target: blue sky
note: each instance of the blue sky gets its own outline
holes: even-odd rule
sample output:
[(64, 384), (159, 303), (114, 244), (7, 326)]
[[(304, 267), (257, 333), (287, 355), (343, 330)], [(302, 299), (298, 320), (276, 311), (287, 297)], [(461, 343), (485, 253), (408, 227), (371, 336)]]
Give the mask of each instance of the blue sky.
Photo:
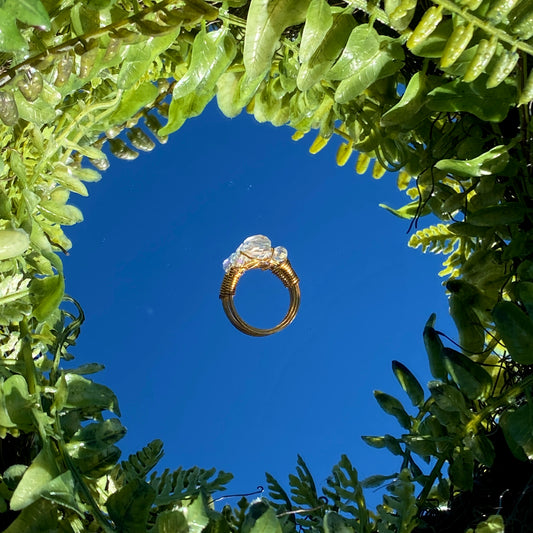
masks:
[[(432, 312), (437, 312), (437, 328), (453, 335), (444, 289), (437, 274), (442, 259), (407, 248), (409, 224), (377, 206), (381, 202), (398, 208), (409, 199), (396, 189), (396, 176), (388, 174), (378, 181), (355, 174), (355, 156), (341, 169), (335, 164), (336, 138), (316, 156), (308, 153), (313, 133), (298, 142), (291, 141), (292, 129), (260, 124), (244, 113), (229, 121), (212, 102), (202, 116), (191, 120), (151, 153), (143, 153), (133, 162), (113, 159), (101, 182), (90, 186), (90, 198), (72, 197), (72, 202), (83, 210), (85, 222), (66, 230), (74, 245), (65, 263), (66, 290), (82, 304), (87, 318), (74, 352), (76, 364), (101, 362), (107, 370), (93, 377), (117, 393), (127, 434), (121, 442), (124, 459), (155, 438), (163, 439), (166, 453), (157, 470), (182, 466), (216, 467), (236, 475), (228, 493), (248, 492), (265, 483), (264, 472), (268, 471), (286, 486), (300, 453), (321, 486), (342, 453), (348, 455), (363, 477), (394, 472), (400, 465), (387, 451), (370, 449), (359, 436), (402, 433), (396, 421), (381, 411), (371, 394), (375, 388), (395, 395), (410, 406), (391, 372), (391, 361), (396, 358), (408, 366), (424, 385), (430, 379), (422, 338), (423, 325)], [(302, 303), (297, 318), (287, 329), (271, 337), (251, 338), (235, 330), (225, 316), (217, 294), (223, 277), (222, 262), (249, 234), (269, 235), (274, 246), (284, 245), (301, 282)], [(288, 293), (270, 272), (252, 271), (240, 280), (235, 302), (239, 313), (252, 325), (269, 328), (283, 318), (288, 304)], [(370, 492), (372, 504), (379, 494)]]

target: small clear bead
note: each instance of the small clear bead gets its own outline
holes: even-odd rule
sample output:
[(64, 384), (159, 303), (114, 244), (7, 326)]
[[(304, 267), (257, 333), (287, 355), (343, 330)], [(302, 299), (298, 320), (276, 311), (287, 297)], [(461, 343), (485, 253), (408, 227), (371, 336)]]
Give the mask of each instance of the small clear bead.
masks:
[(254, 235), (246, 239), (239, 248), (241, 252), (252, 258), (262, 260), (269, 259), (272, 254), (272, 248), (270, 239), (263, 235)]
[(288, 255), (287, 249), (281, 246), (278, 246), (274, 248), (272, 259), (277, 262), (279, 263), (283, 262), (287, 259)]

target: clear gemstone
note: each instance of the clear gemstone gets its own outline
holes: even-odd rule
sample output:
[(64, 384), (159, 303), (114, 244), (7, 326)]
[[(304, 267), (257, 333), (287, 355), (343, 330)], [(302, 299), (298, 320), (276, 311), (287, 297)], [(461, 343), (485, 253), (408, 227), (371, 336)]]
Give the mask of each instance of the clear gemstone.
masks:
[(232, 265), (235, 266), (240, 267), (244, 265), (249, 259), (245, 256), (238, 252), (235, 253), (231, 255), (234, 256), (232, 260)]
[(272, 254), (272, 250), (271, 241), (266, 236), (260, 235), (253, 235), (255, 236), (248, 237), (238, 249), (243, 253), (245, 253), (248, 257), (261, 260), (269, 259)]
[(281, 263), (287, 259), (288, 255), (287, 249), (281, 246), (278, 246), (274, 248), (273, 255), (272, 257), (274, 261)]
[(238, 253), (232, 253), (229, 257), (224, 260), (223, 265), (224, 270), (227, 272), (231, 267), (235, 265), (235, 262), (237, 258)]

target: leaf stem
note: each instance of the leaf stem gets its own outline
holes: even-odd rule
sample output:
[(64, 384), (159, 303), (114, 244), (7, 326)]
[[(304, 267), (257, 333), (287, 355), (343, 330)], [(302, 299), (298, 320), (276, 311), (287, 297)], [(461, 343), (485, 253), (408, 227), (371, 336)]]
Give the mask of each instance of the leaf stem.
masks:
[(446, 461), (446, 457), (441, 456), (431, 471), (425, 484), (423, 489), (417, 499), (417, 505), (420, 506), (425, 503), (433, 485), (440, 472)]
[(483, 20), (464, 9), (461, 8), (450, 0), (433, 0), (435, 4), (440, 5), (449, 11), (457, 15), (473, 25), (478, 27), (490, 35), (497, 36), (498, 40), (508, 43), (513, 49), (515, 48), (523, 51), (530, 55), (533, 55), (533, 47), (527, 43), (518, 39), (511, 37), (508, 33), (501, 29), (497, 28), (489, 22)]

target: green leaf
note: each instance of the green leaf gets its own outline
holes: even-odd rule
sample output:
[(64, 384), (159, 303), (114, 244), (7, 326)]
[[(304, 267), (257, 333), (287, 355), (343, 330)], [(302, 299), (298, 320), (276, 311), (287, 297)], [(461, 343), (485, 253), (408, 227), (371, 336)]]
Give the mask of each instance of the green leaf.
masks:
[(326, 77), (331, 67), (345, 46), (348, 39), (355, 25), (354, 17), (351, 14), (341, 13), (334, 16), (331, 27), (310, 58), (302, 64), (298, 72), (297, 79), (297, 86), (301, 91), (305, 91), (309, 89)]
[(84, 507), (79, 497), (76, 482), (71, 471), (69, 470), (51, 480), (41, 491), (41, 497), (46, 499), (54, 503), (68, 508), (82, 515), (84, 510)]
[(242, 533), (281, 533), (282, 531), (281, 524), (277, 517), (273, 508), (264, 500), (259, 500), (252, 504), (247, 514), (242, 527)]
[(27, 383), (23, 376), (18, 374), (8, 377), (4, 382), (3, 377), (0, 381), (0, 430), (3, 437), (8, 429), (16, 429), (24, 431), (30, 431), (34, 429), (34, 420), (32, 408), (35, 402), (29, 394)]
[(150, 509), (155, 498), (155, 491), (149, 484), (142, 480), (138, 479), (133, 479), (128, 484), (109, 496), (106, 503), (109, 515), (121, 531), (126, 531), (129, 533), (145, 533), (147, 530), (147, 525)]
[(19, 117), (40, 127), (53, 122), (56, 117), (55, 105), (46, 101), (42, 97), (38, 97), (35, 101), (28, 101), (21, 93), (17, 92), (14, 95), (15, 101), (18, 111)]
[(515, 288), (516, 294), (518, 298), (526, 310), (526, 311), (530, 317), (533, 317), (533, 282), (529, 281), (521, 281), (515, 284)]
[(507, 204), (499, 204), (481, 208), (481, 209), (469, 212), (466, 219), (468, 223), (477, 226), (488, 227), (504, 225), (517, 224), (522, 223), (527, 212), (527, 209), (519, 205)]
[[(459, 341), (462, 348), (469, 353), (475, 354), (483, 351), (485, 343), (485, 331), (476, 310), (468, 296), (462, 288), (462, 283), (459, 290), (450, 294), (449, 300), (451, 316), (459, 332)], [(456, 280), (451, 280), (446, 286), (450, 289), (455, 284)]]
[(391, 395), (378, 391), (374, 391), (374, 396), (383, 410), (397, 419), (401, 426), (408, 430), (411, 426), (411, 419), (399, 401)]
[(114, 393), (108, 387), (96, 383), (77, 374), (66, 374), (65, 379), (67, 383), (68, 391), (68, 395), (65, 404), (65, 408), (72, 409), (80, 409), (89, 413), (98, 413), (103, 410), (108, 410), (120, 416), (120, 412), (117, 399)]
[(450, 348), (445, 347), (442, 352), (447, 370), (454, 381), (465, 395), (471, 400), (486, 399), (489, 397), (492, 387), (492, 379), (489, 373), (479, 364), (473, 361), (468, 357), (457, 351)]
[(5, 6), (0, 6), (0, 51), (5, 52), (10, 52), (22, 50), (27, 47), (27, 43), (22, 37), (16, 23), (16, 19), (11, 13), (6, 11)]
[(533, 319), (527, 315), (514, 303), (507, 301), (500, 301), (494, 308), (492, 314), (495, 325), (512, 359), (517, 363), (526, 365), (533, 364)]
[(471, 113), (483, 120), (491, 122), (499, 122), (505, 119), (509, 109), (516, 100), (516, 91), (514, 83), (508, 80), (502, 83), (495, 88), (491, 89), (486, 88), (482, 77), (473, 82), (465, 83), (457, 79), (434, 89), (428, 95), (427, 105), (431, 110), (447, 112), (464, 112)]
[(287, 27), (303, 23), (311, 0), (252, 0), (248, 11), (243, 56), (244, 65), (248, 74), (252, 79), (265, 73), (270, 66), (275, 51), (282, 33)]
[(24, 253), (28, 248), (30, 244), (30, 240), (28, 235), (23, 229), (5, 229), (0, 231), (0, 260), (10, 259), (11, 258), (16, 257)]
[(439, 336), (433, 327), (435, 323), (436, 315), (432, 313), (426, 324), (423, 333), (424, 344), (428, 355), (430, 370), (434, 378), (446, 380), (447, 376), (447, 372), (442, 355), (443, 344)]
[(474, 461), (472, 453), (467, 447), (455, 454), (449, 468), (449, 473), (450, 479), (453, 485), (462, 490), (471, 491), (473, 487), (473, 479)]
[(367, 508), (362, 486), (359, 480), (357, 470), (353, 466), (346, 455), (342, 454), (339, 463), (333, 467), (332, 476), (328, 477), (327, 482), (328, 488), (323, 488), (323, 493), (335, 503), (332, 505), (345, 515), (348, 514), (354, 517), (360, 528), (360, 531), (370, 531), (370, 514)]
[(407, 219), (411, 220), (416, 217), (421, 217), (427, 215), (431, 213), (431, 209), (428, 204), (424, 205), (420, 211), (421, 203), (417, 200), (410, 203), (398, 209), (391, 208), (385, 204), (381, 203), (378, 205), (382, 208), (400, 218)]
[(124, 90), (128, 89), (138, 82), (143, 77), (154, 60), (160, 53), (168, 48), (173, 43), (180, 32), (180, 28), (176, 28), (167, 34), (156, 37), (151, 37), (139, 43), (130, 45), (125, 59), (122, 65), (117, 81), (117, 87)]
[(481, 433), (477, 434), (468, 435), (463, 439), (463, 443), (471, 450), (475, 459), (480, 463), (490, 468), (492, 465), (496, 456), (496, 452), (494, 446), (491, 441), (486, 435)]
[(51, 200), (41, 200), (39, 203), (40, 213), (52, 222), (58, 223), (62, 225), (73, 225), (82, 221), (83, 221), (83, 215), (79, 209), (75, 206)]
[(525, 404), (515, 409), (510, 409), (504, 412), (500, 418), (500, 425), (503, 431), (506, 441), (514, 455), (521, 460), (533, 460), (533, 411), (530, 404)]
[(137, 478), (144, 479), (146, 476), (155, 466), (163, 456), (163, 445), (162, 441), (158, 439), (154, 439), (140, 451), (130, 455), (127, 461), (123, 461), (120, 466), (121, 470), (120, 476), (126, 478), (127, 480)]
[(174, 510), (172, 511), (163, 511), (158, 513), (155, 526), (155, 533), (189, 533), (189, 526), (183, 512), (179, 510)]
[(342, 516), (336, 512), (332, 511), (327, 511), (324, 517), (324, 533), (353, 533), (354, 529), (349, 525), (347, 519)]
[(209, 522), (209, 516), (210, 510), (202, 493), (200, 493), (196, 498), (187, 501), (184, 509), (186, 509), (186, 515), (189, 528), (189, 533), (201, 533), (207, 526)]
[(70, 440), (69, 444), (78, 443), (84, 447), (99, 448), (112, 444), (123, 438), (126, 433), (126, 429), (117, 418), (112, 418), (104, 421), (92, 423), (85, 426), (76, 432)]
[(81, 473), (87, 477), (95, 479), (99, 478), (109, 471), (115, 466), (121, 455), (121, 450), (116, 446), (112, 445), (96, 447), (85, 447), (83, 443), (69, 443), (66, 448), (73, 462)]
[(50, 448), (50, 443), (45, 442), (43, 447), (25, 472), (21, 480), (13, 493), (10, 504), (11, 510), (16, 511), (22, 510), (32, 504), (40, 497), (43, 490), (50, 481), (60, 474), (59, 469), (57, 464), (55, 455)]
[(186, 73), (176, 84), (173, 90), (173, 98), (181, 98), (195, 91), (201, 94), (206, 86), (211, 91), (218, 79), (231, 63), (236, 53), (236, 45), (235, 40), (227, 28), (209, 32), (203, 27), (195, 38), (192, 47), (192, 56), (190, 65)]
[(226, 71), (217, 81), (217, 102), (220, 109), (226, 117), (233, 118), (239, 114), (242, 110), (251, 100), (257, 91), (263, 80), (263, 76), (259, 76), (251, 80), (246, 72), (240, 72)]
[(445, 411), (450, 412), (464, 413), (467, 411), (465, 399), (462, 393), (455, 387), (439, 381), (429, 381), (428, 387), (437, 405)]
[(402, 439), (405, 443), (408, 449), (412, 452), (418, 455), (428, 462), (430, 457), (436, 456), (438, 453), (436, 444), (433, 438), (427, 436), (423, 436), (411, 434), (407, 435), (403, 435)]
[(399, 443), (400, 441), (394, 437), (390, 435), (383, 436), (363, 436), (361, 437), (364, 442), (370, 446), (380, 449), (382, 448), (386, 448), (394, 455), (401, 456), (403, 455), (403, 451)]
[(58, 525), (58, 509), (45, 499), (40, 499), (24, 509), (3, 533), (41, 533), (44, 531), (57, 531)]
[(335, 80), (342, 80), (335, 93), (335, 100), (339, 103), (346, 103), (360, 95), (365, 89), (378, 80), (399, 70), (403, 64), (403, 50), (399, 42), (389, 37), (379, 35), (369, 24), (363, 24), (354, 28), (340, 57), (328, 73), (328, 79)]
[(504, 518), (499, 514), (495, 514), (490, 516), (485, 520), (481, 522), (476, 526), (475, 533), (505, 533), (505, 527)]
[(27, 43), (21, 35), (16, 23), (16, 19), (30, 26), (35, 26), (47, 31), (50, 27), (50, 20), (47, 12), (40, 0), (4, 0), (0, 5), (0, 51), (17, 51), (27, 48)]
[(455, 176), (464, 177), (479, 177), (487, 175), (496, 174), (502, 171), (509, 162), (509, 158), (508, 147), (504, 145), (499, 145), (473, 159), (466, 160), (446, 159), (441, 160), (436, 163), (435, 167)]
[(47, 30), (50, 28), (50, 20), (47, 12), (41, 1), (42, 0), (5, 0), (3, 8), (7, 10), (19, 20), (27, 25), (40, 27), (40, 29)]
[(173, 98), (170, 104), (167, 124), (159, 130), (159, 135), (168, 135), (178, 130), (184, 124), (187, 119), (200, 115), (214, 95), (214, 90), (208, 92), (204, 91), (203, 93), (199, 94), (192, 92), (181, 98)]
[(389, 475), (373, 475), (368, 477), (361, 481), (361, 486), (364, 488), (376, 488), (382, 486), (386, 482), (396, 478), (398, 475), (398, 473), (394, 473)]
[(231, 63), (236, 53), (236, 45), (233, 37), (227, 30), (223, 29), (216, 32), (205, 33), (200, 32), (196, 38), (194, 48), (198, 50), (192, 61), (187, 74), (182, 78), (183, 84), (178, 83), (175, 87), (169, 109), (167, 124), (159, 130), (159, 135), (167, 135), (179, 129), (188, 118), (199, 116), (214, 95), (217, 82), (221, 76)]
[(409, 398), (414, 406), (421, 406), (424, 402), (424, 392), (422, 387), (415, 377), (407, 367), (398, 361), (394, 360), (392, 363), (392, 368), (395, 375), (400, 384), (409, 397)]
[(306, 16), (305, 25), (302, 34), (299, 51), (299, 58), (301, 63), (305, 63), (309, 61), (316, 50), (322, 43), (333, 23), (333, 18), (331, 8), (326, 0), (311, 0)]
[(426, 101), (428, 93), (434, 86), (422, 72), (416, 72), (411, 78), (399, 102), (383, 114), (380, 121), (381, 126), (386, 127), (400, 127), (403, 129), (408, 129), (414, 126), (424, 117), (426, 113), (419, 117), (419, 112), (423, 107)]
[(143, 82), (138, 85), (134, 85), (124, 92), (117, 108), (106, 120), (104, 125), (102, 125), (102, 129), (107, 129), (111, 126), (121, 124), (134, 116), (136, 112), (142, 109), (155, 100), (158, 95), (158, 90), (156, 86), (150, 82)]
[(30, 297), (33, 307), (33, 314), (40, 322), (44, 322), (59, 306), (63, 298), (65, 289), (64, 278), (61, 273), (56, 275), (43, 278), (33, 278), (29, 285), (30, 293)]

